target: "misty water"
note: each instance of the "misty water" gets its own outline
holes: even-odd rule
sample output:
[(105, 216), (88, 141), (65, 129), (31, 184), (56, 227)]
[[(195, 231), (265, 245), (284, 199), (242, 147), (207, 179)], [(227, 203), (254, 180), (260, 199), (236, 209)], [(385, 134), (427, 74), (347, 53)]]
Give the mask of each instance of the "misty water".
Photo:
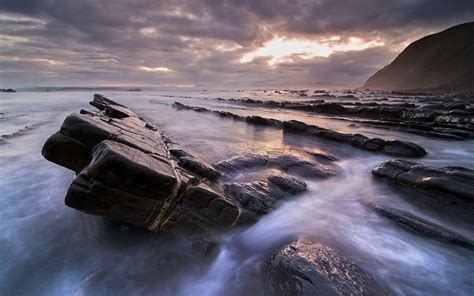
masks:
[[(258, 115), (280, 119), (296, 119), (342, 132), (358, 132), (371, 136), (410, 140), (426, 148), (429, 155), (417, 161), (432, 166), (465, 166), (474, 169), (474, 141), (452, 141), (428, 138), (406, 133), (355, 125), (350, 122), (293, 111), (256, 108), (213, 99), (247, 97), (278, 100), (292, 99), (281, 95), (269, 96), (261, 91), (234, 92), (210, 91), (150, 91), (138, 92), (104, 91), (100, 93), (131, 108), (151, 121), (186, 150), (211, 163), (245, 153), (287, 153), (308, 157), (308, 152), (325, 152), (338, 158), (331, 166), (338, 174), (328, 179), (305, 179), (309, 190), (297, 198), (291, 199), (250, 227), (220, 234), (221, 248), (215, 256), (204, 258), (193, 256), (190, 241), (184, 238), (136, 232), (117, 231), (105, 225), (101, 218), (86, 215), (64, 205), (64, 195), (74, 176), (72, 172), (47, 161), (39, 154), (46, 139), (59, 128), (66, 115), (88, 107), (93, 91), (60, 91), (56, 92), (22, 92), (0, 95), (0, 267), (0, 295), (262, 295), (262, 265), (265, 257), (290, 238), (307, 237), (325, 243), (343, 254), (372, 276), (394, 295), (472, 295), (474, 291), (474, 254), (472, 250), (434, 240), (409, 232), (366, 207), (363, 202), (372, 201), (412, 213), (469, 237), (474, 237), (474, 226), (457, 217), (410, 202), (418, 193), (372, 178), (371, 169), (391, 157), (362, 151), (346, 146), (301, 135), (287, 134), (278, 129), (254, 126), (210, 114), (176, 110), (170, 105), (176, 101), (190, 105), (248, 115)], [(254, 178), (254, 172), (243, 171), (238, 178), (245, 180)]]

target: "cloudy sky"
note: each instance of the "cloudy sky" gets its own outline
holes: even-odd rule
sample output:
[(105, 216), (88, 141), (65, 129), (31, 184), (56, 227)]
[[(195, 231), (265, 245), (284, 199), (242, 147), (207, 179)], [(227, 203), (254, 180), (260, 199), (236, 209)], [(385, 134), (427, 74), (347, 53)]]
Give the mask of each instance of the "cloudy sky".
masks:
[(82, 86), (113, 85), (259, 87), (337, 85), (354, 86), (362, 83), (379, 68), (387, 64), (411, 42), (427, 34), (439, 31), (453, 25), (474, 20), (474, 0), (349, 0), (345, 1), (329, 0), (234, 0), (132, 0), (0, 0), (0, 87), (45, 86)]

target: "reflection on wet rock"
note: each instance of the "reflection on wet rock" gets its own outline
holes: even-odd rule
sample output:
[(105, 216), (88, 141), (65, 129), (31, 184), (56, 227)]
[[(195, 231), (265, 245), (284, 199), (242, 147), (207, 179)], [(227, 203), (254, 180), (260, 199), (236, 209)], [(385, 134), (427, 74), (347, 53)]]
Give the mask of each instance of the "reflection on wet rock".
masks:
[(327, 246), (319, 243), (315, 243), (308, 241), (300, 240), (284, 247), (269, 258), (265, 264), (266, 278), (266, 291), (268, 295), (299, 295), (303, 296), (316, 295), (371, 295), (375, 296), (388, 295), (385, 291), (372, 277), (346, 258)]

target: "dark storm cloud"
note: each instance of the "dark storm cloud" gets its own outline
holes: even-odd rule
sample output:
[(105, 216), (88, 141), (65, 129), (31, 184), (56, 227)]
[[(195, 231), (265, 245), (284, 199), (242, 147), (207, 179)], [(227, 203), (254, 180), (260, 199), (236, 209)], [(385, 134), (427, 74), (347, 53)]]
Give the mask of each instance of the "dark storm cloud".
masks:
[[(310, 1), (231, 0), (223, 1), (201, 0), (192, 1), (176, 0), (157, 1), (147, 0), (128, 1), (70, 0), (38, 0), (34, 1), (0, 0), (0, 85), (44, 84), (65, 85), (126, 83), (160, 85), (170, 84), (183, 85), (205, 84), (226, 86), (240, 84), (246, 86), (275, 85), (282, 81), (297, 84), (311, 84), (320, 82), (338, 84), (353, 84), (362, 82), (380, 67), (390, 62), (399, 50), (408, 43), (422, 36), (462, 22), (474, 20), (474, 1), (413, 0), (387, 1), (334, 1), (330, 0)], [(386, 45), (358, 51), (335, 52), (327, 58), (317, 57), (305, 60), (295, 55), (292, 63), (285, 62), (270, 66), (266, 57), (260, 57), (247, 64), (238, 62), (244, 54), (253, 51), (276, 36), (317, 40), (339, 35), (341, 42), (357, 36), (365, 41), (380, 40)], [(171, 72), (145, 71), (158, 67), (169, 68)]]

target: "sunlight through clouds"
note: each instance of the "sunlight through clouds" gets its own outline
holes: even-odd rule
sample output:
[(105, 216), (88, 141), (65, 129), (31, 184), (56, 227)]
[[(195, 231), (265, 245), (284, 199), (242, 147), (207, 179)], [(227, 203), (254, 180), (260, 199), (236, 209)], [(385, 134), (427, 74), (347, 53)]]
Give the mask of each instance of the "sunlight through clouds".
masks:
[(350, 37), (347, 42), (342, 42), (340, 43), (334, 42), (339, 40), (338, 35), (323, 41), (316, 41), (305, 39), (288, 39), (280, 37), (275, 38), (268, 42), (262, 47), (253, 52), (247, 53), (239, 60), (242, 63), (248, 63), (259, 57), (270, 57), (269, 64), (271, 66), (284, 62), (293, 62), (292, 57), (297, 57), (303, 59), (310, 59), (316, 57), (328, 57), (335, 52), (341, 52), (357, 50), (363, 50), (372, 47), (383, 46), (384, 42), (378, 40), (374, 40), (367, 42), (360, 38), (354, 37)]
[(139, 67), (139, 69), (144, 71), (151, 72), (160, 72), (167, 73), (172, 72), (174, 71), (170, 69), (165, 67), (150, 67), (143, 66)]

